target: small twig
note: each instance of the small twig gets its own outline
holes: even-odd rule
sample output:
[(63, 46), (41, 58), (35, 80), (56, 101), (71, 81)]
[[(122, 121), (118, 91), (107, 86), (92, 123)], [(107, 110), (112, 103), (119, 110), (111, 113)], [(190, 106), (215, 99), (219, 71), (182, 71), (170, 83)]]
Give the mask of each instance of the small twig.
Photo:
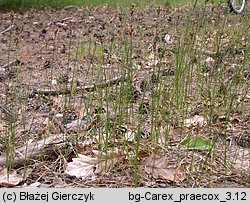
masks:
[(63, 22), (73, 19), (73, 17), (67, 17), (63, 19), (59, 22)]
[(112, 21), (118, 16), (115, 16), (113, 17), (107, 22), (112, 23)]
[(47, 26), (49, 26), (53, 24), (59, 24), (57, 25), (61, 24), (65, 24), (63, 22), (73, 19), (73, 17), (67, 17), (61, 20), (59, 20), (53, 21), (48, 23)]
[(15, 26), (13, 25), (10, 26), (6, 29), (0, 33), (0, 35), (2, 35), (10, 30)]

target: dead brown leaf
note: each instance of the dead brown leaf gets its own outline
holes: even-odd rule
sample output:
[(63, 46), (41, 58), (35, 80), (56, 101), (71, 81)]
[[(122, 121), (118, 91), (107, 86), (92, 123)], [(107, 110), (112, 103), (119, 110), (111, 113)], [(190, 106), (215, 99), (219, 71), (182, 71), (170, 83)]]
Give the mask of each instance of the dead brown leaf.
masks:
[(240, 171), (244, 170), (249, 171), (250, 163), (250, 153), (249, 149), (245, 148), (239, 148), (238, 150), (238, 154), (237, 159), (236, 157), (234, 163), (233, 161), (234, 167), (235, 169), (239, 171)]
[(161, 133), (159, 137), (158, 142), (161, 146), (163, 146), (167, 144), (174, 145), (179, 143), (182, 139), (183, 138), (187, 135), (188, 131), (188, 129), (184, 127), (169, 127), (167, 131), (163, 128), (160, 133)]
[(187, 127), (193, 126), (197, 126), (201, 127), (206, 124), (205, 119), (203, 116), (195, 115), (193, 118), (187, 119), (184, 120), (184, 125)]
[(167, 156), (165, 155), (157, 158), (155, 155), (150, 155), (150, 156), (143, 160), (141, 165), (143, 166), (145, 171), (149, 174), (152, 174), (153, 177), (158, 180), (165, 181), (182, 182), (185, 178), (185, 177), (180, 165), (179, 165), (176, 167), (170, 166), (169, 163)]
[(5, 168), (0, 171), (0, 186), (3, 187), (12, 187), (16, 186), (22, 181), (23, 181), (24, 178), (22, 174), (17, 174), (17, 172), (15, 171), (11, 171), (13, 172), (8, 173), (7, 168)]
[(92, 152), (94, 153), (94, 157), (85, 156), (85, 155), (78, 154), (79, 158), (73, 158), (73, 162), (71, 162), (68, 164), (65, 172), (70, 175), (79, 178), (85, 179), (89, 177), (94, 177), (99, 174), (103, 174), (107, 172), (114, 167), (115, 164), (124, 159), (124, 155), (121, 156), (118, 152), (119, 151), (109, 151), (107, 154), (103, 153), (102, 154), (97, 151), (93, 150)]

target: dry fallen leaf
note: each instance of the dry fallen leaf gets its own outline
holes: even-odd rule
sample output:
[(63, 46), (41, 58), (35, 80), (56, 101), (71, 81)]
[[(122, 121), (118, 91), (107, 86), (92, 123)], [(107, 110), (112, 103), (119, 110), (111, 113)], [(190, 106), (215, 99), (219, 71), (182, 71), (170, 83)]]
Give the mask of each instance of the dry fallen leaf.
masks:
[(103, 152), (101, 156), (100, 156), (99, 152), (94, 150), (91, 152), (93, 152), (95, 156), (93, 157), (86, 156), (84, 155), (78, 154), (79, 158), (73, 158), (73, 162), (68, 163), (67, 167), (65, 172), (70, 175), (79, 178), (85, 179), (88, 177), (94, 177), (98, 174), (102, 174), (105, 173), (114, 167), (115, 164), (123, 159), (124, 157), (119, 154), (118, 151), (109, 151), (106, 156)]
[(195, 115), (193, 118), (187, 119), (184, 120), (184, 124), (186, 127), (195, 126), (200, 126), (200, 127), (204, 125), (205, 125), (205, 118), (203, 116)]
[[(188, 128), (185, 127), (164, 127), (160, 129), (160, 135), (158, 139), (158, 145), (159, 143), (162, 147), (163, 146), (167, 144), (172, 145), (178, 144), (181, 140), (181, 138), (185, 137), (188, 132)], [(167, 128), (167, 130), (165, 129)]]
[(175, 167), (170, 166), (168, 162), (167, 156), (165, 155), (158, 158), (154, 155), (151, 155), (142, 161), (142, 165), (147, 173), (152, 175), (155, 179), (165, 181), (182, 182), (185, 178), (184, 174), (182, 171), (181, 166)]
[(135, 140), (136, 137), (134, 132), (130, 131), (129, 131), (125, 133), (124, 138), (126, 141), (130, 141), (130, 142)]
[(238, 170), (239, 171), (240, 171), (244, 170), (249, 171), (250, 163), (250, 159), (249, 161), (250, 156), (250, 152), (249, 149), (241, 148), (238, 149), (238, 154), (236, 158), (234, 158), (233, 164), (234, 168)]
[(84, 155), (78, 154), (79, 157), (77, 158), (73, 158), (73, 162), (70, 162), (67, 166), (65, 173), (66, 173), (72, 176), (77, 176), (75, 177), (80, 178), (84, 179), (88, 177), (94, 176), (95, 175), (94, 172), (95, 165), (98, 163), (98, 158), (91, 158)]
[(168, 44), (172, 43), (171, 42), (171, 38), (169, 34), (166, 34), (164, 38), (165, 42)]
[(81, 130), (85, 129), (85, 128), (89, 126), (87, 125), (90, 125), (93, 120), (94, 122), (94, 118), (85, 116), (83, 119), (78, 119), (74, 120), (69, 123), (68, 123), (64, 126), (69, 130), (74, 131), (79, 130), (77, 131)]
[(206, 57), (205, 63), (206, 61), (206, 65), (212, 66), (215, 61), (212, 57), (208, 57), (207, 59)]
[(0, 171), (0, 186), (3, 187), (12, 187), (16, 186), (22, 181), (23, 181), (24, 178), (22, 174), (17, 174), (17, 172), (15, 171), (13, 171), (8, 174), (7, 169), (8, 168), (5, 168)]

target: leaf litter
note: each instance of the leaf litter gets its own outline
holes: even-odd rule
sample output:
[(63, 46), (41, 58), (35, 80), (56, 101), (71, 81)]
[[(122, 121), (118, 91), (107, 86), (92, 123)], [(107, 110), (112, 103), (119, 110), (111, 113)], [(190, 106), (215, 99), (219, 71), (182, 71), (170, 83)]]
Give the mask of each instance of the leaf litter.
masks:
[[(17, 123), (17, 129), (14, 143), (18, 154), (15, 158), (15, 163), (21, 164), (24, 156), (31, 163), (42, 159), (44, 163), (41, 168), (34, 165), (32, 174), (28, 175), (28, 180), (19, 178), (13, 173), (14, 182), (6, 183), (15, 187), (22, 181), (27, 182), (27, 186), (35, 187), (60, 185), (61, 186), (133, 186), (135, 151), (137, 140), (141, 140), (138, 156), (140, 168), (156, 181), (153, 187), (157, 187), (160, 181), (170, 186), (191, 187), (195, 182), (197, 186), (215, 185), (219, 179), (211, 180), (216, 176), (220, 178), (225, 169), (236, 179), (235, 185), (246, 186), (241, 177), (246, 178), (249, 162), (248, 146), (249, 128), (241, 129), (248, 126), (249, 119), (245, 119), (249, 111), (249, 93), (238, 102), (239, 111), (235, 113), (236, 120), (228, 120), (226, 127), (227, 132), (221, 130), (228, 118), (222, 107), (223, 100), (215, 101), (211, 92), (217, 88), (214, 84), (216, 77), (215, 67), (221, 66), (228, 73), (222, 76), (224, 81), (216, 94), (226, 93), (231, 82), (230, 79), (238, 73), (230, 71), (241, 63), (242, 55), (240, 41), (238, 51), (229, 47), (230, 38), (221, 38), (226, 50), (224, 54), (228, 61), (224, 64), (220, 60), (221, 53), (214, 51), (211, 43), (216, 35), (215, 22), (216, 16), (220, 16), (223, 8), (210, 6), (198, 9), (194, 21), (202, 17), (210, 19), (212, 29), (197, 37), (195, 52), (204, 62), (203, 77), (211, 85), (208, 89), (198, 87), (204, 97), (208, 96), (212, 100), (199, 102), (182, 118), (178, 112), (178, 105), (170, 102), (174, 95), (160, 96), (159, 108), (165, 115), (158, 121), (156, 116), (160, 111), (154, 107), (151, 96), (162, 88), (170, 93), (174, 87), (171, 81), (179, 75), (175, 67), (176, 46), (183, 33), (181, 26), (185, 27), (185, 21), (189, 11), (188, 6), (172, 10), (167, 7), (148, 7), (137, 11), (135, 16), (128, 16), (121, 10), (104, 6), (89, 8), (56, 9), (28, 11), (23, 14), (3, 12), (1, 16), (1, 35), (0, 78), (9, 88), (1, 86), (1, 101), (5, 101), (8, 96), (12, 97), (12, 103), (0, 105), (1, 139), (12, 118), (18, 121), (27, 121), (27, 127), (23, 127), (21, 122)], [(127, 38), (129, 34), (133, 36), (135, 49), (131, 59), (132, 67), (135, 71), (132, 80), (122, 72), (124, 64), (119, 45), (121, 41)], [(130, 104), (120, 110), (110, 102), (103, 112), (104, 104), (97, 100), (97, 93), (110, 98), (112, 102), (121, 96), (121, 100), (128, 100)], [(128, 84), (130, 79), (133, 83), (130, 87), (130, 93), (124, 97), (116, 91), (122, 88), (120, 84), (124, 82)], [(190, 90), (197, 91), (197, 80), (199, 76), (194, 68)], [(212, 155), (207, 156), (206, 151), (192, 151), (209, 149), (214, 141), (218, 143)], [(8, 40), (12, 34), (18, 39), (19, 47), (13, 44), (9, 47)], [(241, 27), (236, 17), (232, 15), (228, 18), (229, 23)], [(4, 150), (7, 144), (2, 144), (1, 166), (4, 166), (6, 157)], [(114, 52), (109, 51), (111, 45), (101, 44), (105, 42), (112, 42), (112, 38), (118, 41), (112, 48)], [(118, 110), (130, 116), (118, 120), (116, 114)], [(58, 185), (53, 178), (55, 173), (63, 176)], [(8, 63), (9, 57), (14, 58), (14, 52), (19, 52), (18, 63), (14, 59)], [(207, 119), (205, 115), (206, 111), (214, 106), (213, 113)], [(21, 97), (27, 99), (21, 108), (15, 100), (19, 101)], [(150, 179), (141, 177), (141, 184), (147, 186)], [(113, 148), (122, 148), (123, 154), (109, 150)], [(198, 60), (191, 51), (187, 59)], [(221, 139), (228, 133), (227, 146)], [(16, 94), (10, 93), (12, 89), (21, 94), (17, 99)], [(126, 26), (122, 25), (121, 19), (127, 17)], [(162, 25), (159, 29), (159, 33), (155, 32), (155, 25)], [(186, 104), (194, 102), (194, 99), (187, 98)], [(223, 162), (226, 155), (229, 159), (228, 164)], [(163, 66), (163, 70), (154, 71), (159, 66)], [(246, 69), (243, 78), (247, 79), (248, 74)], [(142, 131), (136, 128), (142, 122)], [(16, 68), (15, 74), (10, 73), (12, 68)], [(53, 70), (53, 74), (48, 79), (48, 73)], [(224, 186), (228, 179), (218, 184)], [(182, 145), (190, 151), (178, 148)], [(108, 172), (120, 172), (111, 176)], [(229, 28), (225, 28), (230, 33), (234, 32)], [(100, 50), (104, 50), (104, 54), (100, 56)], [(69, 174), (77, 179), (68, 178)], [(14, 15), (13, 22), (8, 21)], [(92, 108), (86, 105), (91, 102)], [(243, 96), (239, 90), (239, 98)], [(100, 152), (95, 150), (103, 147)], [(197, 173), (205, 172), (203, 176)], [(242, 148), (237, 152), (241, 143)], [(141, 102), (143, 96), (146, 100)], [(138, 29), (142, 30), (141, 36)], [(94, 93), (90, 98), (90, 92)], [(95, 111), (93, 107), (99, 107)], [(209, 177), (212, 171), (214, 175)], [(101, 68), (105, 68), (105, 73)]]
[(181, 182), (185, 179), (185, 175), (182, 169), (181, 165), (177, 166), (177, 167), (169, 165), (169, 160), (167, 156), (165, 155), (162, 156), (158, 158), (156, 155), (151, 155), (148, 157), (143, 159), (141, 163), (141, 168), (147, 172), (147, 173), (152, 175), (156, 180), (160, 181), (173, 182), (177, 182), (175, 183)]
[(94, 152), (94, 157), (91, 157), (79, 154), (77, 158), (73, 158), (72, 162), (68, 163), (65, 173), (75, 177), (85, 179), (89, 177), (93, 179), (95, 177), (98, 175), (101, 175), (106, 173), (112, 169), (117, 163), (122, 161), (125, 157), (120, 154), (118, 154), (117, 150), (112, 152), (104, 153), (100, 155), (99, 151), (92, 150), (93, 154)]

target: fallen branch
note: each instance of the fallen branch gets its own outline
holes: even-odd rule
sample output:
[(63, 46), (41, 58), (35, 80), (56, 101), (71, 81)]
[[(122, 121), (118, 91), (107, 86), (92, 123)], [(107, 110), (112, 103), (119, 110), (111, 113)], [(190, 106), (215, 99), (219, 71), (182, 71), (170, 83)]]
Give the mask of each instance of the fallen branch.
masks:
[[(122, 76), (114, 78), (113, 79), (108, 81), (104, 83), (95, 84), (87, 85), (81, 87), (77, 87), (76, 90), (76, 92), (80, 92), (84, 91), (88, 92), (96, 90), (98, 88), (103, 88), (112, 86), (119, 83), (124, 80), (127, 80), (127, 76), (124, 77)], [(69, 94), (70, 94), (71, 90), (67, 88), (63, 90), (44, 90), (34, 89), (32, 92), (32, 94), (51, 95)]]
[[(67, 134), (62, 133), (58, 134), (52, 134), (45, 138), (41, 139), (37, 141), (27, 142), (27, 144), (23, 145), (23, 146), (16, 149), (14, 155), (11, 155), (14, 157), (10, 157), (11, 153), (4, 153), (4, 154), (0, 156), (0, 169), (8, 164), (10, 164), (9, 165), (13, 163), (13, 167), (18, 168), (23, 166), (35, 160), (41, 160), (41, 157), (46, 158), (51, 158), (52, 155), (55, 155), (55, 151), (61, 150), (66, 147), (64, 146), (69, 143), (72, 144), (76, 144), (75, 137), (71, 135), (73, 134)], [(80, 125), (82, 131), (87, 130), (93, 125), (95, 124), (97, 120), (95, 116), (91, 120), (87, 121), (82, 120), (78, 122), (80, 123), (75, 125)], [(54, 123), (58, 125), (60, 129), (64, 132), (63, 128), (59, 126), (61, 126), (57, 121), (53, 121)], [(69, 130), (72, 128), (74, 129), (74, 127), (70, 127), (67, 129)], [(79, 124), (82, 123), (81, 125)], [(12, 163), (10, 162), (13, 161)]]
[[(57, 149), (63, 147), (68, 138), (65, 138), (65, 135), (61, 134), (57, 134), (55, 135), (51, 135), (47, 138), (32, 142), (19, 148), (15, 150), (14, 161), (14, 166), (17, 167), (23, 166), (27, 160), (28, 161), (32, 159), (37, 159), (42, 156), (46, 156), (46, 155), (50, 156), (54, 153), (55, 149)], [(7, 158), (6, 154), (4, 154), (0, 156), (0, 166), (5, 166), (6, 164), (6, 160), (10, 162), (11, 158)]]
[(15, 26), (13, 25), (10, 26), (6, 29), (0, 33), (0, 35), (2, 35), (10, 30)]

